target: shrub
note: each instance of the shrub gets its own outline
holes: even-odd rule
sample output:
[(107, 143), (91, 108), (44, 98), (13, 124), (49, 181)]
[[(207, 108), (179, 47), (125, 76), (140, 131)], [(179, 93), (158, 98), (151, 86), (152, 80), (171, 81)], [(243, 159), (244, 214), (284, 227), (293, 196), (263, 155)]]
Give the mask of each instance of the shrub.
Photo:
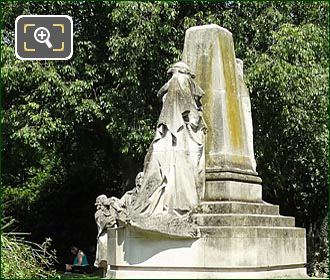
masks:
[[(51, 269), (55, 261), (56, 263), (55, 251), (48, 250), (52, 239), (48, 238), (41, 244), (34, 243), (26, 240), (22, 237), (20, 233), (12, 233), (14, 232), (7, 233), (1, 232), (1, 279), (23, 279), (30, 278), (28, 279), (37, 278), (55, 278), (57, 275), (54, 269)], [(11, 222), (4, 225), (3, 230), (13, 223)]]

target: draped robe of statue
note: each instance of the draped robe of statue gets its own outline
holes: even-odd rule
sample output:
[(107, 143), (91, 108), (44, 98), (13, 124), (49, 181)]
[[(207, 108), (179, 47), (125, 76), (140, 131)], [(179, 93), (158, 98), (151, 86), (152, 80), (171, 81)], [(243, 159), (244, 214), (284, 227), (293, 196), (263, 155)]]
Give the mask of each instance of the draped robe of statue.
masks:
[(202, 115), (202, 109), (200, 100), (204, 93), (200, 87), (193, 81), (193, 75), (186, 64), (179, 62), (174, 65), (169, 71), (172, 75), (171, 79), (162, 87), (158, 94), (163, 100), (163, 105), (158, 122), (154, 140), (151, 144), (145, 159), (144, 168), (144, 176), (140, 192), (132, 208), (135, 216), (142, 217), (148, 217), (171, 214), (178, 216), (186, 214), (196, 206), (198, 201), (198, 194), (197, 189), (202, 183), (203, 168), (204, 160), (203, 153), (204, 133), (205, 127)]
[(97, 245), (96, 256), (94, 264), (95, 267), (106, 267), (107, 263), (107, 242), (108, 236), (106, 230), (106, 218), (105, 220), (103, 216), (104, 216), (103, 212), (100, 208), (95, 214), (95, 219), (97, 226), (98, 230), (97, 241)]

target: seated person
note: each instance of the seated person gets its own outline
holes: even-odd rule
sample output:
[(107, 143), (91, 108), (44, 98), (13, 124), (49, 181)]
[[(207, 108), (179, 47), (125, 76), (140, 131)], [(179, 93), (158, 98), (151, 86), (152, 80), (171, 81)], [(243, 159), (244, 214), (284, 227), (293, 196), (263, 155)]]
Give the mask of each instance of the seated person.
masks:
[(70, 250), (71, 252), (75, 257), (72, 265), (70, 264), (66, 264), (66, 271), (75, 272), (85, 272), (89, 268), (89, 264), (87, 258), (87, 257), (81, 249), (80, 251), (77, 247), (73, 246)]

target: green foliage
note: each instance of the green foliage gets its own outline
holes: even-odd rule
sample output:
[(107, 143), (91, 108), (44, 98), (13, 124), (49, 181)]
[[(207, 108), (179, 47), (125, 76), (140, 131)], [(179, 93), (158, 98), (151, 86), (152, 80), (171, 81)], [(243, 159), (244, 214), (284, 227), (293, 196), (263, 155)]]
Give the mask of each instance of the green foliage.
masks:
[(327, 278), (329, 274), (329, 251), (328, 228), (328, 220), (326, 216), (323, 221), (319, 229), (315, 224), (314, 228), (310, 227), (309, 229), (308, 236), (307, 245), (309, 249), (308, 252), (308, 261), (307, 268), (311, 276), (320, 278), (321, 277)]
[(255, 117), (256, 143), (260, 171), (264, 178), (264, 184), (271, 187), (268, 193), (284, 204), (286, 209), (291, 209), (300, 222), (305, 226), (317, 220), (319, 216), (324, 217), (327, 211), (327, 200), (323, 199), (327, 194), (328, 130), (327, 126), (328, 84), (329, 74), (327, 64), (328, 41), (324, 39), (324, 32), (311, 23), (297, 27), (285, 24), (277, 31), (272, 34), (273, 43), (264, 54), (257, 59), (254, 65), (250, 67), (248, 76), (251, 91)]
[[(56, 260), (54, 251), (49, 251), (50, 244), (51, 240), (48, 238), (41, 244), (32, 243), (25, 240), (14, 233), (1, 233), (1, 279), (32, 279), (55, 278), (59, 278), (57, 274), (53, 269), (53, 265)], [(3, 228), (4, 228), (10, 224), (8, 222)]]
[(266, 51), (256, 59), (255, 63), (249, 68), (248, 76), (254, 116), (255, 142), (259, 172), (263, 179), (264, 189), (264, 196), (266, 200), (281, 204), (283, 213), (295, 216), (299, 226), (311, 228), (307, 235), (308, 243), (308, 261), (314, 264), (308, 266), (309, 273), (319, 277), (327, 277), (328, 273), (327, 261), (328, 243), (326, 230), (321, 230), (323, 219), (327, 216), (328, 198), (328, 114), (327, 110), (328, 102), (328, 85), (329, 75), (327, 54), (328, 48), (327, 30), (312, 24), (304, 24), (297, 26), (290, 24), (283, 24), (278, 30), (273, 32), (271, 37), (272, 43)]
[[(2, 57), (3, 99), (2, 123), (3, 127), (3, 156), (4, 160), (2, 182), (5, 200), (10, 202), (10, 207), (5, 207), (4, 211), (15, 216), (22, 222), (21, 226), (41, 235), (34, 238), (52, 235), (61, 252), (77, 240), (86, 245), (93, 244), (96, 233), (93, 217), (95, 197), (99, 194), (120, 195), (127, 189), (132, 187), (135, 175), (142, 167), (143, 158), (151, 140), (161, 104), (156, 98), (156, 92), (166, 80), (166, 71), (169, 65), (181, 58), (185, 29), (195, 25), (214, 23), (226, 28), (233, 33), (236, 55), (244, 61), (245, 78), (249, 85), (254, 125), (255, 148), (259, 172), (264, 182), (264, 194), (267, 201), (280, 204), (283, 214), (296, 216), (298, 225), (309, 229), (309, 264), (322, 263), (325, 257), (317, 248), (326, 246), (319, 236), (325, 236), (321, 225), (327, 212), (328, 196), (327, 182), (328, 132), (328, 8), (328, 2), (218, 2), (79, 2), (3, 3)], [(13, 47), (15, 17), (22, 14), (68, 14), (74, 18), (74, 55), (70, 61), (46, 62), (19, 61), (15, 58)], [(26, 213), (40, 220), (38, 224), (26, 217)], [(63, 231), (63, 236), (54, 236), (59, 227)]]

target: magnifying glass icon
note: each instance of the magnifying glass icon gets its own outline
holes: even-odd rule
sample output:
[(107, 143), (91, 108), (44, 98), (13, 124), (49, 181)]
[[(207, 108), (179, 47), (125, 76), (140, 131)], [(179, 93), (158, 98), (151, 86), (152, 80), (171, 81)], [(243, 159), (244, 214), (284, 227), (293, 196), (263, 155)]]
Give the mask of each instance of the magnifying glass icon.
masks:
[(39, 43), (44, 43), (46, 44), (48, 48), (52, 48), (52, 45), (50, 41), (49, 42), (50, 34), (50, 33), (48, 29), (44, 27), (38, 27), (34, 32), (34, 39)]

